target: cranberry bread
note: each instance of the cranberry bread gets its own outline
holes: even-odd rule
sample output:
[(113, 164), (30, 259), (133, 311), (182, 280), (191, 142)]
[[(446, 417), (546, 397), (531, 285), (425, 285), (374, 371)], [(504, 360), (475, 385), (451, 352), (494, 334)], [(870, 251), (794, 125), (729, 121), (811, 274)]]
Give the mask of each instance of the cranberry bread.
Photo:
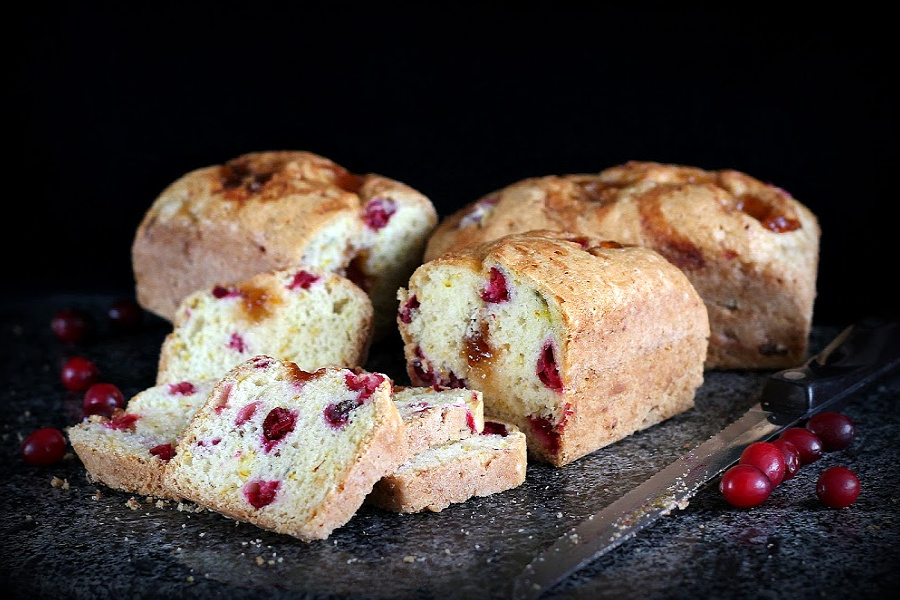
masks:
[(393, 400), (404, 423), (408, 448), (410, 455), (416, 454), (430, 447), (444, 444), (480, 433), (484, 426), (483, 400), (481, 391), (456, 388), (395, 386)]
[(369, 297), (349, 279), (329, 271), (306, 267), (260, 273), (235, 285), (215, 285), (185, 297), (174, 319), (174, 326), (163, 342), (158, 363), (157, 383), (205, 377), (219, 378), (236, 365), (259, 353), (296, 362), (301, 369), (312, 371), (322, 366), (360, 366), (365, 363), (371, 342), (373, 310)]
[(139, 393), (129, 400), (124, 410), (108, 418), (96, 414), (66, 430), (69, 442), (85, 467), (90, 479), (117, 490), (169, 499), (178, 499), (163, 483), (163, 475), (166, 462), (172, 457), (178, 438), (196, 411), (205, 401), (216, 380), (208, 379), (157, 385)]
[(709, 171), (687, 166), (633, 161), (593, 174), (578, 174), (525, 179), (481, 198), (443, 220), (428, 241), (424, 260), (509, 234), (544, 228), (587, 234), (652, 248), (683, 270), (706, 303), (711, 329), (706, 367), (724, 369), (775, 369), (795, 366), (805, 360), (811, 328), (819, 255), (820, 228), (816, 217), (809, 209), (781, 189), (734, 170)]
[(376, 335), (392, 326), (396, 308), (396, 291), (420, 262), (426, 239), (438, 220), (431, 200), (405, 184), (376, 174), (356, 175), (325, 157), (302, 151), (265, 151), (245, 154), (223, 164), (191, 170), (165, 188), (148, 209), (137, 229), (131, 248), (137, 300), (147, 310), (172, 321), (182, 300), (196, 290), (209, 288), (221, 281), (241, 281), (258, 273), (306, 264), (349, 275), (370, 294), (375, 309)]
[(259, 355), (239, 365), (222, 378), (187, 427), (166, 470), (165, 481), (174, 494), (229, 517), (307, 541), (324, 539), (351, 519), (378, 480), (391, 473), (408, 458), (403, 424), (391, 397), (392, 381), (384, 374), (326, 366), (311, 373), (290, 362)]
[(517, 487), (525, 481), (527, 466), (527, 445), (525, 435), (511, 424), (488, 420), (480, 434), (442, 445), (432, 447), (418, 453), (392, 473), (376, 483), (371, 494), (366, 499), (367, 503), (392, 512), (407, 513), (427, 511), (439, 512), (454, 503), (460, 503), (474, 497), (486, 496)]
[(536, 231), (508, 236), (481, 245), (443, 255), (418, 267), (406, 287), (398, 291), (401, 306), (397, 321), (403, 341), (407, 372), (414, 385), (442, 385), (482, 390), (485, 414), (516, 425), (526, 436), (531, 457), (560, 466), (692, 407), (694, 396), (703, 379), (710, 325), (704, 303), (684, 273), (651, 249), (551, 231)]

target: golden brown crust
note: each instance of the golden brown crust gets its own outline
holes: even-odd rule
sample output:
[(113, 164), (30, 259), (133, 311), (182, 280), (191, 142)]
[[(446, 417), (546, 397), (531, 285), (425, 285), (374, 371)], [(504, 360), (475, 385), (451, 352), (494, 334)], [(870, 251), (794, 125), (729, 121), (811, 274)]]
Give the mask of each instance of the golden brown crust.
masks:
[(633, 161), (593, 174), (578, 174), (525, 179), (475, 201), (442, 221), (427, 243), (424, 259), (428, 261), (444, 253), (509, 234), (544, 228), (588, 234), (652, 248), (683, 270), (707, 304), (712, 331), (706, 368), (779, 368), (797, 365), (806, 357), (816, 289), (820, 229), (815, 215), (783, 190), (734, 170), (709, 171), (685, 166)]

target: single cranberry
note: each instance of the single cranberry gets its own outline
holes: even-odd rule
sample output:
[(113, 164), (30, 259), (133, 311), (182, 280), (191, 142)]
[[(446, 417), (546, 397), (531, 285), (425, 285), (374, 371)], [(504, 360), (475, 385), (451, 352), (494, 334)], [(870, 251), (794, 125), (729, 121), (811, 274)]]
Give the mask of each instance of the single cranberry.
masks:
[(143, 319), (143, 311), (136, 301), (129, 298), (125, 298), (113, 302), (107, 311), (107, 317), (111, 327), (114, 331), (121, 332), (129, 332), (137, 330), (141, 324)]
[(482, 435), (499, 435), (503, 437), (507, 436), (509, 432), (505, 424), (500, 423), (491, 421), (484, 421), (484, 427), (482, 431)]
[(95, 383), (89, 387), (85, 393), (83, 405), (83, 411), (85, 416), (96, 414), (111, 417), (115, 410), (124, 408), (125, 404), (125, 400), (123, 395), (119, 388), (114, 384), (108, 383)]
[(66, 450), (66, 440), (63, 434), (59, 429), (47, 427), (35, 430), (23, 440), (20, 451), (22, 459), (31, 465), (40, 466), (52, 465), (62, 459)]
[(756, 467), (766, 474), (772, 484), (773, 488), (780, 484), (784, 477), (785, 471), (785, 459), (781, 450), (771, 442), (759, 441), (751, 444), (745, 448), (740, 457), (739, 464), (748, 464)]
[(288, 285), (288, 289), (309, 289), (314, 283), (320, 279), (320, 277), (305, 270), (301, 270), (296, 272), (292, 280)]
[(348, 388), (353, 391), (359, 392), (358, 403), (361, 404), (370, 397), (381, 384), (386, 380), (385, 376), (379, 373), (358, 373), (350, 372), (345, 374), (345, 383)]
[(809, 464), (820, 459), (823, 452), (823, 447), (821, 439), (813, 433), (804, 427), (790, 427), (783, 432), (778, 438), (788, 440), (796, 447), (800, 454), (801, 466)]
[(274, 501), (280, 485), (280, 481), (254, 481), (246, 483), (243, 489), (243, 493), (245, 498), (253, 507), (258, 509), (270, 504)]
[(111, 418), (102, 422), (103, 426), (109, 429), (123, 431), (134, 431), (138, 420), (141, 419), (139, 415), (132, 413), (127, 413), (118, 408)]
[(235, 420), (235, 426), (241, 426), (251, 418), (255, 413), (261, 401), (256, 401), (246, 405), (239, 410)]
[(76, 356), (69, 359), (64, 363), (61, 372), (61, 380), (64, 387), (69, 390), (79, 392), (84, 392), (99, 380), (99, 369), (94, 362), (85, 358)]
[(192, 382), (188, 381), (183, 381), (181, 382), (168, 384), (168, 393), (171, 395), (180, 395), (185, 396), (194, 394), (198, 391)]
[(399, 311), (399, 317), (400, 321), (407, 324), (411, 323), (413, 318), (412, 311), (417, 310), (420, 305), (416, 295), (412, 295), (401, 307)]
[(228, 348), (237, 352), (242, 353), (246, 352), (247, 348), (246, 344), (243, 338), (237, 333), (232, 333), (226, 346)]
[(280, 407), (276, 407), (269, 412), (265, 418), (263, 424), (264, 449), (268, 452), (282, 439), (287, 435), (294, 430), (297, 416), (296, 412)]
[(481, 297), (485, 302), (496, 303), (501, 303), (509, 301), (510, 297), (506, 279), (500, 270), (495, 267), (491, 267), (489, 274), (489, 280), (481, 293)]
[(170, 442), (165, 444), (161, 444), (154, 447), (149, 450), (150, 454), (156, 456), (164, 462), (168, 462), (173, 458), (175, 453), (173, 445)]
[(541, 445), (550, 456), (556, 456), (560, 449), (561, 440), (560, 437), (560, 430), (546, 417), (535, 415), (529, 415), (528, 418), (533, 436)]
[(812, 416), (805, 426), (822, 441), (823, 450), (827, 452), (841, 450), (849, 446), (855, 437), (855, 424), (848, 416), (836, 412), (823, 412)]
[(362, 217), (366, 225), (371, 229), (377, 231), (386, 226), (397, 209), (396, 203), (392, 199), (374, 198), (367, 202), (363, 212)]
[(726, 471), (722, 477), (720, 484), (720, 490), (725, 500), (733, 506), (740, 508), (751, 508), (762, 504), (770, 495), (774, 487), (766, 474), (755, 466), (748, 464), (737, 464)]
[(75, 308), (63, 308), (56, 313), (51, 321), (51, 328), (53, 332), (60, 341), (67, 343), (79, 343), (88, 340), (94, 332), (94, 324), (93, 319), (90, 314), (81, 309)]
[(844, 508), (855, 502), (860, 493), (860, 482), (856, 474), (847, 468), (839, 466), (834, 466), (826, 469), (819, 476), (816, 486), (816, 495), (822, 503), (831, 508)]
[(561, 393), (563, 390), (563, 386), (556, 361), (553, 346), (548, 343), (543, 349), (538, 357), (537, 364), (537, 374), (540, 380), (544, 385), (553, 390)]
[(327, 424), (335, 429), (340, 429), (344, 427), (349, 420), (349, 414), (361, 404), (357, 399), (346, 399), (337, 403), (329, 404), (324, 410), (324, 417)]
[(790, 479), (799, 471), (801, 464), (801, 460), (799, 451), (794, 444), (787, 440), (778, 438), (772, 442), (782, 453), (784, 458), (785, 466), (783, 481)]

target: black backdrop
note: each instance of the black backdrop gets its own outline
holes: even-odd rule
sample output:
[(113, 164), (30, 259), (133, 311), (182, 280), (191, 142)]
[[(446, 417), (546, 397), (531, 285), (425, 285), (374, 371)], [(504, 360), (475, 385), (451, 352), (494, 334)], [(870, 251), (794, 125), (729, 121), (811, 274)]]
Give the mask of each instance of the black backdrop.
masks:
[(263, 3), (119, 7), (112, 3), (26, 6), (24, 17), (6, 22), (15, 32), (9, 129), (23, 140), (7, 146), (21, 166), (6, 174), (8, 190), (2, 240), (8, 267), (2, 284), (11, 291), (131, 291), (130, 244), (141, 215), (164, 187), (187, 171), (255, 150), (300, 149), (323, 154), (355, 172), (376, 172), (406, 182), (432, 198), (441, 216), (489, 191), (527, 176), (600, 170), (630, 159), (681, 163), (710, 169), (734, 168), (785, 188), (817, 213), (823, 232), (815, 321), (839, 324), (866, 314), (896, 312), (896, 258), (897, 96), (892, 82), (898, 74), (888, 22), (865, 15), (789, 15), (761, 12), (599, 10), (595, 11), (323, 11)]

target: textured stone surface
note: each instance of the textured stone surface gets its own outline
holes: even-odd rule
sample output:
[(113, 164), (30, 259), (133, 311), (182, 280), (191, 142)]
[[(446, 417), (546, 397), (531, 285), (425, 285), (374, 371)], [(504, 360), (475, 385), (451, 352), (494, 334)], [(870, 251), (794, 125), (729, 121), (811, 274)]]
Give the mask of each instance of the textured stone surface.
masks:
[[(535, 554), (570, 528), (735, 419), (755, 401), (766, 372), (709, 372), (697, 398), (697, 408), (560, 469), (530, 463), (526, 483), (514, 490), (452, 506), (440, 513), (399, 515), (365, 507), (327, 540), (308, 544), (209, 512), (196, 512), (171, 502), (158, 504), (89, 483), (76, 456), (52, 467), (31, 467), (18, 457), (24, 435), (41, 426), (64, 427), (80, 419), (81, 395), (63, 390), (58, 371), (66, 357), (77, 353), (96, 361), (104, 379), (120, 386), (127, 398), (153, 384), (159, 348), (170, 326), (148, 315), (140, 332), (113, 335), (102, 321), (114, 295), (41, 297), (25, 301), (5, 300), (0, 315), (2, 362), (0, 436), (0, 506), (0, 589), (13, 597), (32, 598), (349, 598), (509, 598), (514, 579)], [(856, 421), (858, 435), (850, 448), (826, 455), (777, 488), (766, 504), (748, 511), (727, 506), (712, 483), (697, 494), (686, 508), (674, 512), (548, 592), (545, 598), (881, 598), (900, 585), (900, 410), (900, 378), (895, 376), (853, 400), (843, 411)], [(815, 478), (825, 467), (841, 464), (857, 472), (863, 491), (855, 504), (844, 510), (827, 509), (814, 497)], [(100, 326), (98, 339), (76, 347), (59, 343), (48, 326), (57, 308), (80, 305), (97, 316)], [(373, 348), (368, 367), (407, 383), (397, 338)], [(818, 326), (813, 341), (817, 350), (839, 331), (836, 327)], [(54, 477), (68, 486), (53, 486)]]

